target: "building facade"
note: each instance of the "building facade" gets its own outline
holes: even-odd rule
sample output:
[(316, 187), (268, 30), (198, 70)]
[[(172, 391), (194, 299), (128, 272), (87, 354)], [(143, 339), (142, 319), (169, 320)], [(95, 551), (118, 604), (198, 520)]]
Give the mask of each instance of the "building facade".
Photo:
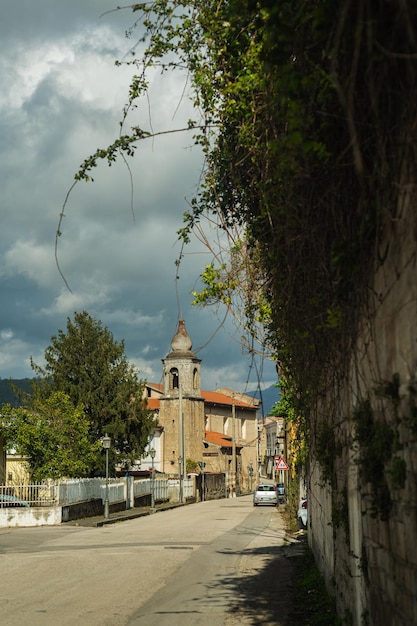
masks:
[(250, 489), (258, 465), (258, 412), (259, 401), (229, 389), (210, 391), (201, 390), (201, 362), (192, 351), (192, 342), (186, 330), (184, 321), (180, 319), (177, 331), (171, 342), (171, 352), (162, 361), (163, 385), (147, 383), (148, 408), (154, 410), (158, 426), (149, 445), (155, 452), (154, 461), (149, 454), (140, 462), (143, 469), (149, 469), (152, 462), (156, 470), (172, 476), (184, 476), (189, 472), (225, 473), (227, 489), (231, 492)]

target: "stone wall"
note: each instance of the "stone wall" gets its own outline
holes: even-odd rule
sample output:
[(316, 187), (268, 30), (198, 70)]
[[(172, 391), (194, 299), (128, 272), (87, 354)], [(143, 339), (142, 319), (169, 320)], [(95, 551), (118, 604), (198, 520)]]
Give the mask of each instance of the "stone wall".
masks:
[[(179, 402), (178, 398), (167, 398), (163, 397), (160, 401), (160, 421), (164, 428), (164, 449), (163, 454), (164, 466), (161, 470), (168, 474), (178, 467), (177, 463), (181, 448), (179, 439), (180, 435)], [(198, 462), (203, 459), (204, 421), (204, 399), (194, 399), (182, 398), (182, 406), (184, 434), (185, 457)], [(171, 459), (175, 459), (175, 465), (171, 465)]]
[[(309, 474), (309, 540), (330, 589), (335, 593), (339, 612), (350, 624), (376, 626), (407, 626), (417, 623), (417, 545), (415, 541), (417, 526), (417, 255), (416, 199), (410, 193), (410, 186), (404, 185), (404, 192), (399, 204), (396, 219), (387, 224), (375, 257), (375, 275), (369, 290), (369, 298), (362, 316), (359, 336), (348, 372), (335, 375), (313, 421), (311, 464)], [(331, 425), (332, 441), (327, 441), (327, 458), (320, 447), (320, 429), (324, 423)]]
[[(199, 495), (199, 501), (205, 500), (204, 501), (220, 499), (225, 498), (226, 494), (226, 479), (224, 473), (212, 474), (204, 474), (204, 479), (202, 474), (196, 475), (196, 488)], [(204, 486), (204, 496), (203, 493), (203, 484)]]

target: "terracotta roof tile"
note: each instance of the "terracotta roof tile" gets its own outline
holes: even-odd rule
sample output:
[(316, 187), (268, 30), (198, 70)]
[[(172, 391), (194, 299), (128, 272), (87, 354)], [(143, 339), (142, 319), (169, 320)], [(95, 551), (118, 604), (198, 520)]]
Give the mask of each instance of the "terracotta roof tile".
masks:
[[(217, 405), (229, 406), (232, 407), (233, 403), (233, 398), (222, 393), (202, 390), (201, 395), (204, 399), (206, 403)], [(235, 407), (239, 407), (249, 409), (256, 411), (258, 407), (241, 400), (236, 397), (234, 400)], [(156, 410), (160, 408), (159, 398), (147, 398), (148, 408)], [(162, 385), (158, 385), (150, 382), (149, 386), (163, 390)]]
[[(213, 444), (222, 447), (231, 448), (233, 443), (231, 437), (222, 433), (217, 432), (213, 431), (205, 431), (205, 435), (204, 440), (209, 444)], [(236, 443), (236, 448), (241, 448), (242, 446)]]
[[(233, 405), (233, 398), (229, 396), (219, 392), (206, 391), (202, 390), (201, 393), (202, 397), (208, 402), (214, 404), (221, 404), (231, 406)], [(250, 404), (242, 401), (235, 397), (234, 403), (236, 407), (242, 407), (257, 410), (257, 407)]]

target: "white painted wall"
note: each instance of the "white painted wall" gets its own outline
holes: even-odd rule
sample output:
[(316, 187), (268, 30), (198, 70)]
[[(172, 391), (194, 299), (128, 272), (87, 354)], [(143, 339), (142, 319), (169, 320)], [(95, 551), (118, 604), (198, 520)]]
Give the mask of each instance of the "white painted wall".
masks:
[(49, 525), (57, 525), (62, 523), (62, 508), (58, 506), (59, 507), (41, 507), (19, 508), (0, 508), (0, 527), (31, 527)]

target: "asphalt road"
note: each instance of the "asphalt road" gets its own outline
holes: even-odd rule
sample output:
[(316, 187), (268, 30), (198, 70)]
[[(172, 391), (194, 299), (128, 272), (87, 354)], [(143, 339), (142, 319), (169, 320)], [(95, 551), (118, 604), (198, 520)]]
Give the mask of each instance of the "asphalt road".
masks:
[(54, 626), (58, 625), (96, 626), (177, 625), (181, 626), (251, 624), (283, 624), (291, 603), (291, 561), (288, 557), (289, 547), (280, 513), (273, 507), (253, 507), (251, 496), (199, 503), (116, 524), (95, 528), (62, 525), (54, 527), (0, 529), (0, 625), (5, 626)]

